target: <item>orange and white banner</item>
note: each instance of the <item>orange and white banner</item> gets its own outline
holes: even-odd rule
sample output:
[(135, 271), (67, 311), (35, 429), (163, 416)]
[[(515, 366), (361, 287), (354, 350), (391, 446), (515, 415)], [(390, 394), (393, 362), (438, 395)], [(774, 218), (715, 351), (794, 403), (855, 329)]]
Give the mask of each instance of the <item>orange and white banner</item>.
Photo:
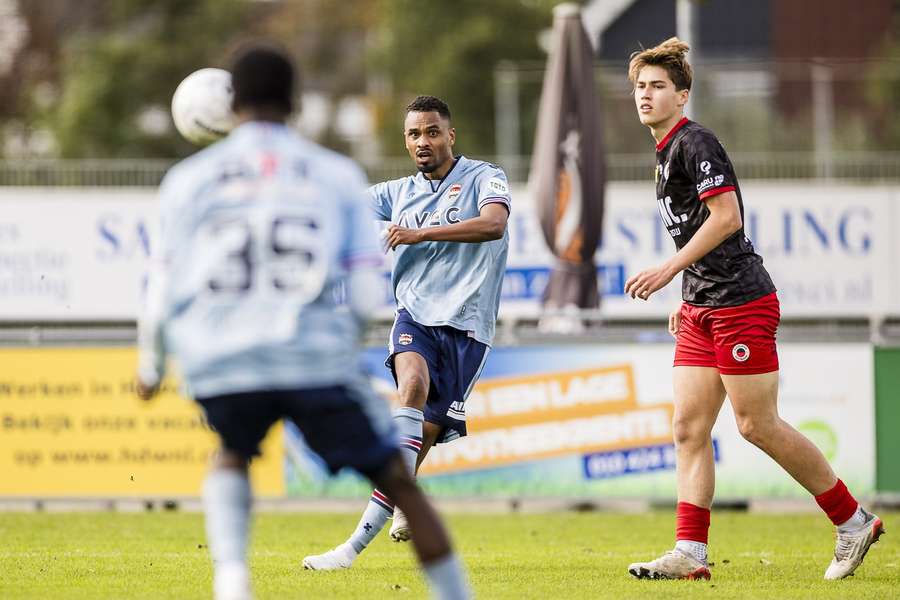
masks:
[(638, 405), (631, 364), (513, 377), (490, 379), (476, 386), (466, 403), (468, 435), (460, 440), (433, 448), (419, 471), (423, 475), (487, 468), (550, 457), (672, 442), (672, 404), (668, 403), (655, 405)]

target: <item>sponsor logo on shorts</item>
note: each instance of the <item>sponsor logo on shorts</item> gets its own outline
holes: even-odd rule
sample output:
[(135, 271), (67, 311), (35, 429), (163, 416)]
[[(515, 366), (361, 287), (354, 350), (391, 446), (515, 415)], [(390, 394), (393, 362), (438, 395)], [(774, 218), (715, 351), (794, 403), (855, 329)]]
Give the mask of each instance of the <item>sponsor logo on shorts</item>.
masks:
[(398, 343), (401, 345), (407, 345), (411, 344), (413, 340), (413, 336), (407, 333), (403, 333), (398, 336)]
[(743, 362), (747, 361), (750, 357), (750, 350), (747, 345), (743, 344), (736, 344), (732, 350), (732, 355), (734, 359), (738, 362)]
[(465, 402), (453, 401), (450, 405), (446, 414), (450, 417), (459, 420), (466, 421), (465, 408)]
[(449, 189), (447, 197), (448, 200), (452, 201), (459, 197), (460, 194), (463, 187), (459, 184), (453, 184)]

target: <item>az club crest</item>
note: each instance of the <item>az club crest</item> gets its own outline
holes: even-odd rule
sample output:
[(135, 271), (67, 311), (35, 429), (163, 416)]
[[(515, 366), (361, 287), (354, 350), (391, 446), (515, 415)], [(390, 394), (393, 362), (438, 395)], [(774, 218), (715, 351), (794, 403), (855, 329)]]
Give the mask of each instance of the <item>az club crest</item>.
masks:
[(411, 344), (413, 340), (413, 336), (407, 333), (403, 333), (398, 336), (398, 343), (401, 345), (407, 345)]

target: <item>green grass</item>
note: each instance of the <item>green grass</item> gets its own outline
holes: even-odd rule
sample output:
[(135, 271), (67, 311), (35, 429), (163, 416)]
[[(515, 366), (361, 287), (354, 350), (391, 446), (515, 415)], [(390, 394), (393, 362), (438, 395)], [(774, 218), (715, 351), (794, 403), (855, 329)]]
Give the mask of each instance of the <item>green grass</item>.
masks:
[[(626, 567), (631, 561), (651, 559), (672, 545), (673, 517), (670, 513), (627, 515), (600, 513), (567, 513), (536, 515), (452, 515), (447, 519), (480, 599), (679, 598), (762, 598), (767, 600), (797, 598), (900, 598), (900, 547), (893, 538), (900, 529), (900, 513), (882, 515), (889, 533), (874, 547), (856, 576), (843, 581), (826, 583), (821, 577), (833, 551), (831, 529), (822, 515), (778, 516), (723, 513), (713, 514), (712, 546), (713, 578), (708, 582), (636, 581), (627, 576)], [(82, 599), (89, 598), (210, 598), (211, 573), (200, 515), (179, 513), (118, 514), (114, 513), (35, 514), (0, 513), (0, 598)], [(257, 598), (416, 599), (427, 596), (408, 545), (391, 543), (384, 533), (348, 572), (307, 572), (298, 567), (303, 556), (333, 547), (356, 523), (356, 515), (263, 514), (256, 517), (251, 560)]]

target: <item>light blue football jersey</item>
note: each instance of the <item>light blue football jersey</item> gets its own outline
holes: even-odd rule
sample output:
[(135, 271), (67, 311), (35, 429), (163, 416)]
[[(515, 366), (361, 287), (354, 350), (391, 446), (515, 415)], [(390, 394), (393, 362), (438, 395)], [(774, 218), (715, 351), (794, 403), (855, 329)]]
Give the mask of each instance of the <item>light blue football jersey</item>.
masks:
[(237, 127), (226, 139), (176, 165), (165, 178), (160, 191), (160, 252), (166, 276), (161, 313), (165, 347), (175, 356), (192, 395), (199, 398), (244, 391), (330, 386), (358, 379), (360, 323), (338, 300), (341, 283), (351, 269), (379, 267), (382, 257), (367, 201), (365, 175), (352, 161), (301, 138), (284, 125), (249, 123)]
[[(446, 325), (468, 332), (478, 341), (490, 345), (493, 339), (508, 251), (508, 232), (500, 239), (480, 243), (432, 242), (398, 246), (395, 251), (392, 283), (397, 305), (406, 309), (416, 322), (430, 326)], [(511, 203), (508, 181), (502, 169), (492, 164), (460, 156), (442, 181), (431, 181), (421, 173), (373, 185), (369, 190), (377, 218), (408, 228), (418, 228), (451, 224), (479, 216), (482, 207), (490, 203), (501, 203), (509, 210)]]

